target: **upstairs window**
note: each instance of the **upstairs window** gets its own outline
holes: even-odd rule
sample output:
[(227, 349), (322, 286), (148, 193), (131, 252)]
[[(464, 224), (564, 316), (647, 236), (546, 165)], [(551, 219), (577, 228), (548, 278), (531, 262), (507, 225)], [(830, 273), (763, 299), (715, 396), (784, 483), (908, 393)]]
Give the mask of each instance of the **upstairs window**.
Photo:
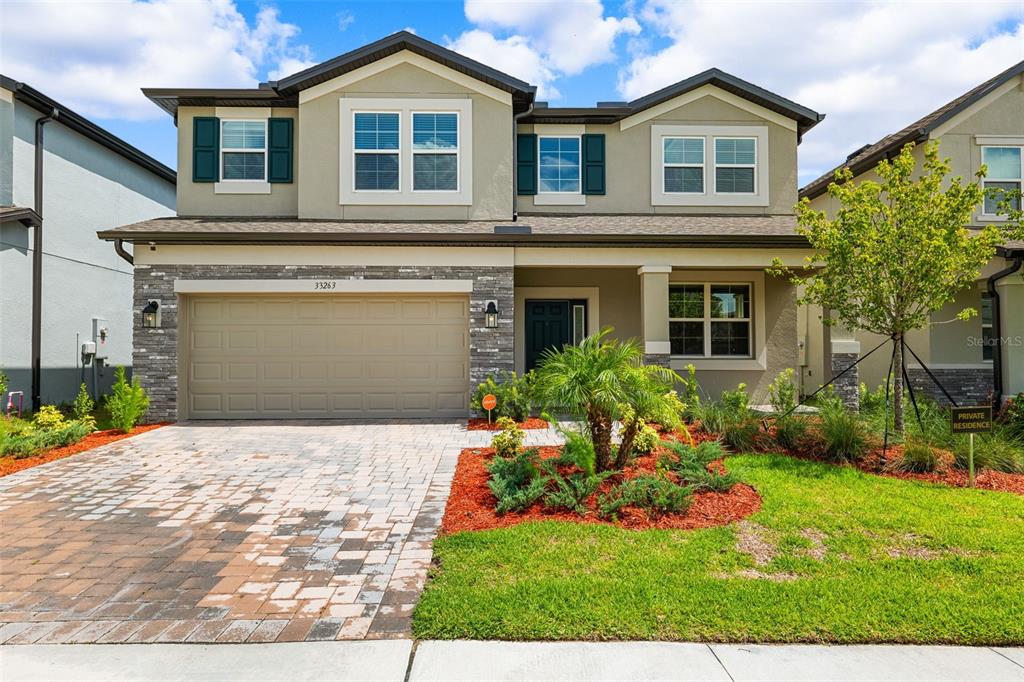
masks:
[(221, 179), (227, 181), (266, 181), (266, 158), (267, 122), (263, 120), (221, 120)]
[(458, 191), (459, 149), (458, 131), (459, 125), (458, 113), (422, 113), (414, 112), (412, 115), (413, 191)]
[[(992, 194), (997, 196), (985, 196), (983, 210), (984, 215), (996, 215), (999, 210), (999, 204), (1005, 197), (1006, 192), (1021, 191), (1024, 177), (1024, 161), (1021, 147), (982, 147), (982, 161), (987, 167), (988, 173), (983, 186), (987, 190), (1001, 190)], [(1011, 200), (1011, 208), (1020, 209), (1020, 196), (1018, 195)]]
[(715, 147), (715, 192), (719, 194), (754, 194), (756, 190), (756, 138), (746, 138), (716, 137), (714, 141)]
[(992, 300), (988, 292), (983, 292), (981, 296), (981, 314), (980, 312), (983, 345), (982, 346), (982, 355), (984, 361), (993, 361), (993, 346), (995, 342), (993, 334)]
[(681, 193), (704, 194), (704, 137), (664, 137), (663, 142), (662, 154), (663, 176), (663, 192), (668, 193)]
[(399, 113), (383, 113), (355, 112), (354, 117), (354, 190), (399, 191), (400, 156)]
[(751, 284), (726, 284), (703, 282), (670, 285), (669, 298), (670, 352), (674, 355), (693, 357), (726, 357), (749, 358), (752, 354)]
[(538, 141), (539, 149), (538, 173), (539, 177), (538, 193), (547, 193), (580, 194), (580, 136), (541, 136)]

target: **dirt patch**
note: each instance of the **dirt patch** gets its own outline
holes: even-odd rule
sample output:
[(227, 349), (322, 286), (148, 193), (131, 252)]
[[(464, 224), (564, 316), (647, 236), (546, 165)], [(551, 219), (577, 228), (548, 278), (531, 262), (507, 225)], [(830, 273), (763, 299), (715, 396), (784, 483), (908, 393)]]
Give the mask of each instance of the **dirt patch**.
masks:
[(807, 548), (803, 548), (797, 552), (802, 555), (818, 561), (823, 561), (826, 555), (827, 551), (824, 541), (827, 536), (822, 531), (812, 528), (805, 528), (800, 532), (800, 536), (810, 542), (811, 546)]
[(127, 433), (116, 430), (95, 431), (78, 442), (69, 445), (53, 448), (31, 456), (19, 459), (12, 457), (0, 457), (0, 477), (6, 476), (22, 470), (93, 449), (100, 446), (165, 426), (170, 422), (163, 422), (155, 424), (137, 426)]
[(773, 533), (759, 524), (748, 521), (743, 521), (737, 525), (737, 538), (736, 547), (737, 551), (749, 555), (754, 561), (756, 565), (763, 566), (769, 564), (778, 555), (778, 549), (773, 537)]
[[(480, 430), (485, 431), (498, 431), (501, 429), (497, 425), (495, 420), (490, 422), (485, 418), (472, 418), (468, 420), (467, 430), (472, 431)], [(516, 422), (521, 429), (528, 430), (546, 429), (550, 425), (547, 421), (543, 419), (531, 417), (523, 422)]]
[(754, 569), (743, 569), (731, 574), (719, 573), (714, 576), (721, 579), (740, 578), (754, 580), (767, 580), (773, 582), (792, 582), (799, 579), (798, 575), (786, 572), (779, 572), (769, 573)]
[[(486, 464), (495, 455), (492, 448), (471, 448), (461, 451), (442, 523), (443, 534), (508, 527), (529, 521), (551, 520), (608, 525), (634, 529), (694, 529), (725, 525), (746, 518), (760, 509), (762, 500), (756, 490), (746, 484), (735, 484), (728, 493), (702, 492), (694, 494), (692, 504), (685, 513), (652, 516), (646, 510), (629, 507), (622, 510), (617, 521), (601, 519), (596, 513), (596, 498), (625, 479), (653, 472), (656, 468), (657, 454), (638, 457), (626, 471), (605, 481), (596, 494), (587, 499), (586, 512), (581, 515), (571, 511), (547, 510), (540, 501), (523, 511), (498, 515), (494, 510), (497, 501), (489, 489)], [(561, 452), (559, 447), (542, 447), (539, 454), (543, 458), (557, 457)]]

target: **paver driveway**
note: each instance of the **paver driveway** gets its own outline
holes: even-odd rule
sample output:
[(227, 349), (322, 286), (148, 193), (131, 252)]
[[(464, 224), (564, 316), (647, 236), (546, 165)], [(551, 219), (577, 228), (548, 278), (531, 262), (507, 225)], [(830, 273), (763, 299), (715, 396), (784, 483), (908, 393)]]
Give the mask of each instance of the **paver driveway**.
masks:
[(260, 641), (378, 638), (408, 635), (412, 610), (423, 586), (459, 449), (489, 443), (490, 433), (465, 431), (461, 424), (428, 422), (324, 423), (309, 422), (219, 423), (173, 425), (0, 479), (0, 522), (3, 539), (0, 572), (0, 640), (9, 643), (49, 642)]

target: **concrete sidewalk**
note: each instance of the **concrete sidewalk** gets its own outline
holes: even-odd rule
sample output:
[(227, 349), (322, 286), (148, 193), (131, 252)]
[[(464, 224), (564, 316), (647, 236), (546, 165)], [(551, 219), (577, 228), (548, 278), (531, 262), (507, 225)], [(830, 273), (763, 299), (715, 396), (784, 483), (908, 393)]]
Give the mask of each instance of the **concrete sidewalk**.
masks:
[(529, 643), (461, 641), (412, 643), (408, 640), (217, 645), (164, 644), (112, 645), (29, 645), (0, 647), (0, 678), (6, 682), (57, 680), (168, 680), (222, 680), (297, 681), (366, 680), (396, 682), (487, 680), (704, 680), (731, 682), (762, 680), (929, 680), (1024, 681), (1024, 648), (1006, 648), (878, 645), (870, 646), (770, 645), (623, 642), (619, 643)]

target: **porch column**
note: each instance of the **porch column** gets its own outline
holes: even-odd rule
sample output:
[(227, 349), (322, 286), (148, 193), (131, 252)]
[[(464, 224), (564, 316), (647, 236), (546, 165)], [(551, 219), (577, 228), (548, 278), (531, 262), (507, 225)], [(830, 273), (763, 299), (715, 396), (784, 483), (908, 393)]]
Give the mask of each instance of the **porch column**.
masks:
[(859, 411), (859, 387), (860, 383), (858, 367), (849, 368), (857, 362), (860, 357), (861, 345), (852, 333), (840, 327), (831, 329), (830, 343), (831, 349), (831, 376), (835, 379), (832, 385), (835, 393), (850, 410)]
[(669, 318), (669, 275), (672, 270), (671, 266), (653, 265), (643, 265), (638, 270), (641, 282), (641, 310), (645, 363), (669, 366), (670, 356)]

